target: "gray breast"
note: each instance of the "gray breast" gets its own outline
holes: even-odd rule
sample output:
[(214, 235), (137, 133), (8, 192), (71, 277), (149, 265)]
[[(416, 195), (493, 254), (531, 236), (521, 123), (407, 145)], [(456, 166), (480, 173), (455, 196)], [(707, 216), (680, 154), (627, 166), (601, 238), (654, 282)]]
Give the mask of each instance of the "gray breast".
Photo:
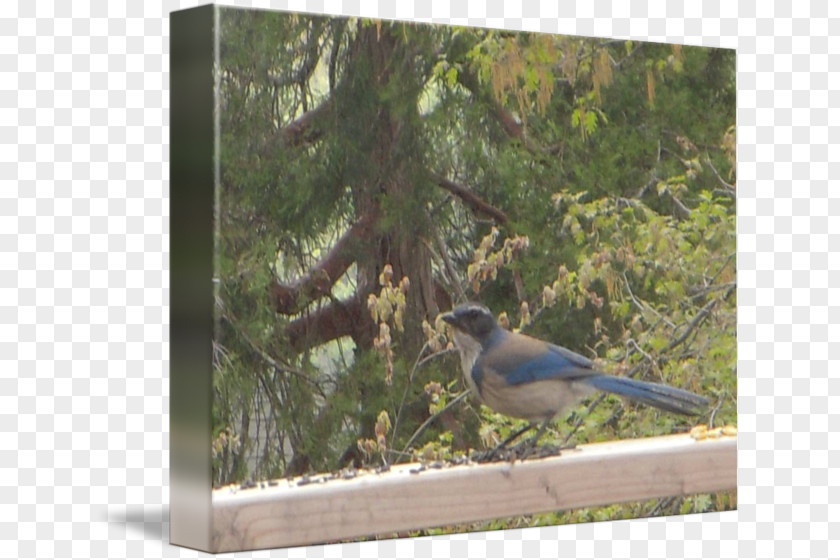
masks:
[(456, 330), (454, 333), (454, 342), (460, 353), (462, 373), (470, 389), (476, 396), (481, 397), (480, 393), (471, 373), (479, 354), (481, 350), (481, 345), (473, 338), (465, 333)]

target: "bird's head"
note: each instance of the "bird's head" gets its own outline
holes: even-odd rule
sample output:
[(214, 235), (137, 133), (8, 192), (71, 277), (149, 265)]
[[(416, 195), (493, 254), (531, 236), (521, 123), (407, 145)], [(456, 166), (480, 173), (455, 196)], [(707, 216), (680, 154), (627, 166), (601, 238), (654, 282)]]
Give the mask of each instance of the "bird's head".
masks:
[(478, 342), (482, 342), (496, 330), (497, 324), (494, 317), (488, 308), (480, 304), (474, 303), (467, 303), (459, 306), (440, 317), (446, 322), (453, 326), (456, 331), (456, 334), (461, 333), (468, 335)]

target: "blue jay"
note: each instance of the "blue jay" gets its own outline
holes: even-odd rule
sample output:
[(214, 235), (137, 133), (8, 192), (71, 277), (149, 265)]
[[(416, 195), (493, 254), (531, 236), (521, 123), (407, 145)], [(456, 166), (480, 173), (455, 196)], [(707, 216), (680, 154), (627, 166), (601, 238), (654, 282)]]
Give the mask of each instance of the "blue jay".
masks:
[(488, 308), (475, 302), (459, 306), (441, 318), (452, 326), (455, 344), (459, 350), (463, 375), (472, 392), (490, 408), (504, 415), (528, 420), (531, 428), (541, 421), (541, 425), (531, 445), (531, 450), (552, 419), (596, 390), (612, 393), (671, 412), (688, 415), (698, 415), (708, 404), (708, 399), (690, 392), (665, 385), (605, 374), (593, 369), (591, 360), (565, 348), (521, 334), (510, 332), (499, 326)]

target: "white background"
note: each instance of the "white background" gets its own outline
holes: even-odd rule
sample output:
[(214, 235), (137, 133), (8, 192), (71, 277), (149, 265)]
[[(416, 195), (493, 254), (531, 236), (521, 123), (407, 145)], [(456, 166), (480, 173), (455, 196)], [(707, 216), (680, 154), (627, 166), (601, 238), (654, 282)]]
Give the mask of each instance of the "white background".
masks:
[[(168, 330), (169, 318), (168, 13), (199, 2), (41, 2), (5, 0), (0, 6), (0, 556), (9, 558), (192, 557), (206, 555), (168, 545)], [(838, 397), (838, 334), (840, 210), (838, 141), (840, 137), (840, 40), (828, 36), (840, 28), (840, 3), (827, 1), (703, 2), (552, 1), (538, 2), (371, 1), (238, 2), (233, 5), (660, 41), (738, 49), (739, 508), (738, 512), (242, 553), (235, 557), (356, 558), (632, 557), (637, 558), (839, 558), (840, 548), (829, 536), (840, 534), (840, 493), (838, 481), (840, 414), (829, 412), (829, 396)]]

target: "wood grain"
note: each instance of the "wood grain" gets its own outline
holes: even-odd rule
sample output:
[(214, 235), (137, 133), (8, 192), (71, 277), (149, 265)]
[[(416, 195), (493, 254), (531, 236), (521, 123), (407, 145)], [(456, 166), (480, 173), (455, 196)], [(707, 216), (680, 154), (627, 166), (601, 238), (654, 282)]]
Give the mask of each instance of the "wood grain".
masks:
[(339, 479), (302, 485), (299, 479), (277, 481), (277, 485), (242, 490), (231, 486), (213, 492), (214, 525), (213, 548), (218, 552), (322, 543), (414, 529), (433, 527), (532, 513), (611, 504), (669, 496), (736, 489), (736, 437), (726, 437), (696, 441), (686, 434), (585, 445), (558, 456), (512, 463), (472, 464), (425, 470), (416, 474), (417, 464), (395, 466), (385, 474), (366, 472), (348, 480)]

